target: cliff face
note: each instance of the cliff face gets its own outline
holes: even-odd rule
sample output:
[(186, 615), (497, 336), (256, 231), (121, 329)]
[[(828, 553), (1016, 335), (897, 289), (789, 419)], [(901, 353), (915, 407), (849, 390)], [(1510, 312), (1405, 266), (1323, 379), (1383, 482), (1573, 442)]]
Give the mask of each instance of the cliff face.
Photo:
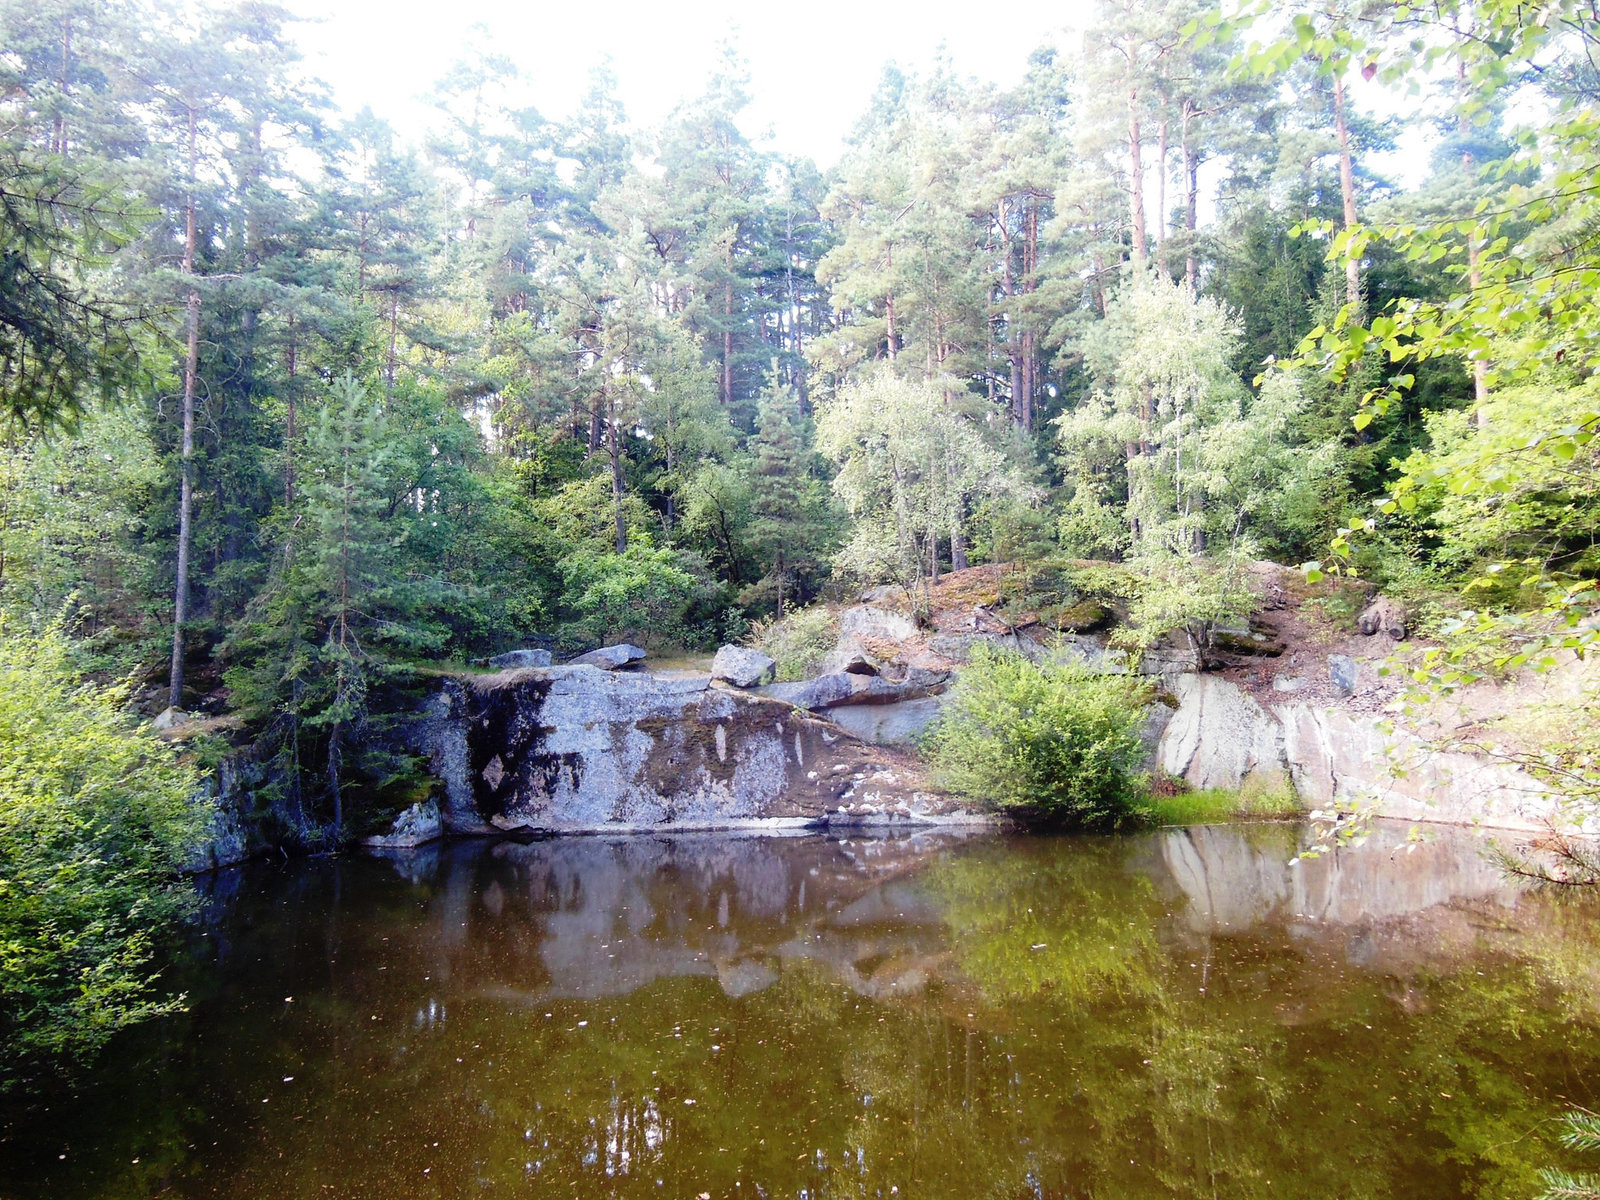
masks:
[(875, 824), (979, 821), (979, 817), (923, 785), (913, 759), (891, 749), (864, 744), (830, 723), (776, 699), (711, 684), (704, 676), (675, 677), (567, 666), (529, 669), (447, 682), (418, 726), (417, 741), (443, 783), (442, 825), (456, 832), (735, 828), (758, 822)]
[(1187, 675), (1166, 681), (1178, 703), (1161, 735), (1154, 758), (1158, 768), (1202, 788), (1237, 789), (1256, 786), (1279, 791), (1289, 785), (1307, 809), (1366, 808), (1378, 815), (1401, 819), (1534, 831), (1561, 815), (1560, 797), (1543, 783), (1513, 764), (1459, 751), (1438, 749), (1379, 714), (1305, 702), (1263, 703), (1238, 683), (1218, 675)]

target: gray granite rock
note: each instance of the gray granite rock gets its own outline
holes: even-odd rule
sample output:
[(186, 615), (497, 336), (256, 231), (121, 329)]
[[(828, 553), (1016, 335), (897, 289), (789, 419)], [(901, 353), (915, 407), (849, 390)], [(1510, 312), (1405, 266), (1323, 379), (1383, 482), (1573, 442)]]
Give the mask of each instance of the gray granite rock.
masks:
[(828, 710), (829, 719), (862, 741), (877, 745), (913, 746), (937, 718), (944, 702), (944, 697), (931, 696), (889, 703), (844, 705)]
[(553, 665), (553, 659), (550, 651), (542, 649), (519, 649), (495, 656), (488, 660), (489, 667), (496, 670), (549, 667)]
[[(897, 812), (912, 820), (944, 820), (946, 814), (973, 816), (958, 803), (928, 790), (908, 764), (889, 758), (830, 723), (760, 692), (710, 687), (708, 677), (669, 677), (568, 665), (539, 672), (451, 680), (422, 716), (416, 742), (445, 786), (444, 825), (458, 833), (522, 829), (627, 831), (663, 828), (729, 828), (774, 819), (816, 820)], [(843, 675), (849, 686), (879, 681)]]
[(617, 645), (603, 647), (575, 657), (568, 665), (597, 667), (602, 670), (616, 670), (644, 660), (647, 656), (647, 651), (635, 645), (624, 643)]
[(732, 645), (724, 645), (717, 652), (713, 660), (711, 671), (712, 678), (740, 688), (751, 688), (771, 681), (775, 677), (776, 663), (772, 658), (756, 650)]
[(829, 673), (810, 680), (771, 684), (758, 690), (760, 695), (805, 709), (814, 711), (849, 702), (865, 677), (843, 673)]
[(439, 839), (444, 833), (442, 817), (437, 801), (430, 799), (413, 805), (398, 815), (387, 832), (362, 839), (368, 847), (389, 848), (413, 848)]
[(849, 645), (852, 638), (868, 637), (892, 641), (902, 641), (915, 636), (919, 630), (910, 618), (891, 610), (868, 605), (857, 605), (842, 609), (838, 616), (838, 625), (841, 647)]
[(1358, 684), (1359, 676), (1359, 665), (1354, 659), (1346, 655), (1333, 654), (1328, 656), (1329, 677), (1334, 686), (1347, 694), (1353, 694)]

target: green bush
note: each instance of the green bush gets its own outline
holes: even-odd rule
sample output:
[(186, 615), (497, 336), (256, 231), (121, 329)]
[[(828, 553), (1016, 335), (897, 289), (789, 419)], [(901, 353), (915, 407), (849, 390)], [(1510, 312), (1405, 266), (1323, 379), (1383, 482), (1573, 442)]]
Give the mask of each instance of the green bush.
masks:
[(58, 627), (35, 636), (0, 616), (0, 1089), (11, 1088), (34, 1073), (90, 1057), (117, 1029), (178, 1005), (159, 990), (155, 959), (161, 933), (185, 910), (193, 891), (174, 879), (204, 825), (205, 811), (191, 800), (197, 780), (172, 749), (125, 714), (126, 690), (83, 684), (69, 663), (69, 643)]
[(594, 553), (585, 548), (573, 552), (562, 565), (566, 602), (576, 617), (563, 632), (576, 641), (592, 645), (624, 637), (656, 644), (680, 644), (684, 638), (683, 621), (685, 611), (695, 595), (697, 579), (685, 568), (676, 550), (654, 548), (646, 539), (632, 541), (625, 553)]
[(795, 681), (810, 678), (819, 673), (824, 658), (835, 646), (838, 634), (837, 619), (825, 605), (792, 611), (776, 620), (757, 624), (751, 631), (750, 644), (777, 662), (776, 676), (779, 681)]
[(1075, 828), (1112, 829), (1140, 822), (1145, 780), (1140, 768), (1145, 751), (1139, 735), (1151, 694), (1148, 685), (1127, 676), (1093, 674), (1070, 664), (1036, 664), (1018, 655), (979, 646), (957, 682), (947, 706), (925, 743), (938, 782), (951, 790), (1019, 815)]

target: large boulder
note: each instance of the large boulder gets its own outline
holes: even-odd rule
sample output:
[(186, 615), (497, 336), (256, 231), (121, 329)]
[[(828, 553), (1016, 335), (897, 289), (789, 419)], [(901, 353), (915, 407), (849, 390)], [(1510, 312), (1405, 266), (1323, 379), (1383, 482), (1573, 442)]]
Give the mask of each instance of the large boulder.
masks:
[(879, 676), (838, 672), (826, 674), (809, 681), (775, 684), (759, 689), (759, 695), (813, 711), (829, 710), (830, 714), (842, 706), (894, 704), (939, 694), (945, 690), (949, 680), (949, 672), (907, 667), (901, 679), (895, 680)]
[(624, 668), (647, 658), (647, 651), (635, 645), (624, 643), (593, 650), (572, 659), (569, 665), (594, 667), (608, 671)]
[(177, 728), (193, 720), (190, 715), (174, 706), (169, 706), (158, 714), (153, 720), (152, 727), (159, 732), (166, 732)]
[(1352, 694), (1356, 691), (1359, 682), (1360, 668), (1356, 660), (1350, 656), (1339, 654), (1328, 655), (1329, 677), (1334, 686), (1347, 695)]
[(876, 745), (914, 746), (937, 718), (944, 702), (944, 697), (932, 696), (887, 703), (847, 705), (830, 709), (828, 715), (830, 720), (861, 740)]
[(749, 688), (773, 681), (776, 671), (776, 664), (774, 659), (756, 650), (732, 645), (724, 645), (717, 652), (713, 660), (711, 672), (712, 678), (740, 688)]
[(488, 667), (497, 670), (534, 668), (543, 668), (553, 666), (553, 659), (550, 651), (543, 649), (520, 649), (494, 656), (488, 660)]
[(841, 647), (850, 645), (853, 639), (869, 638), (887, 641), (903, 641), (918, 635), (917, 625), (910, 618), (892, 610), (869, 605), (857, 605), (842, 609), (838, 615), (838, 627)]
[(1248, 780), (1281, 791), (1289, 784), (1281, 726), (1253, 697), (1219, 675), (1181, 675), (1169, 684), (1177, 704), (1160, 735), (1157, 762), (1167, 774), (1183, 778), (1197, 788), (1237, 789)]

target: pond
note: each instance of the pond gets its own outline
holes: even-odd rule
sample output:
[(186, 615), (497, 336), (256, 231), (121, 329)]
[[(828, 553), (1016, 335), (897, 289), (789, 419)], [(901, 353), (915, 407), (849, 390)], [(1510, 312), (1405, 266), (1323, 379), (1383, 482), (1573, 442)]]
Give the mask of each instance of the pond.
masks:
[(1600, 1106), (1600, 908), (1514, 890), (1484, 857), (1481, 835), (1449, 831), (1410, 845), (1404, 829), (1381, 828), (1365, 845), (1289, 866), (1301, 830), (1264, 825), (1196, 828), (1100, 839), (926, 833), (901, 838), (678, 836), (458, 843), (395, 856), (261, 864), (207, 878), (209, 906), (180, 969), (190, 1009), (120, 1040), (76, 1098), (6, 1116), (0, 1134), (0, 1196), (15, 1197), (807, 1197), (1531, 1197), (1540, 1167), (1583, 1165), (1556, 1144), (1553, 1120), (1569, 1105)]

